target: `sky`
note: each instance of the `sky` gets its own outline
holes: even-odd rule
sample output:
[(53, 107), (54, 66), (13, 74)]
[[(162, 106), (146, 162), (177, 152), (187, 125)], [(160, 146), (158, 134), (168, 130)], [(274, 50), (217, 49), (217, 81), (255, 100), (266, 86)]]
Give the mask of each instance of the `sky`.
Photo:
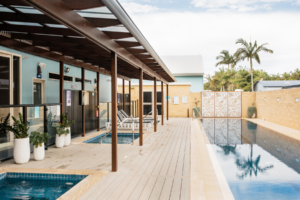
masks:
[[(257, 41), (258, 45), (268, 43), (266, 47), (273, 50), (274, 54), (269, 54), (262, 52), (260, 55), (261, 64), (254, 62), (253, 69), (261, 69), (273, 74), (288, 72), (293, 71), (300, 66), (299, 58), (300, 54), (300, 0), (118, 0), (124, 8), (159, 56), (168, 55), (202, 55), (203, 58), (205, 74), (211, 74), (219, 69), (215, 67), (217, 61), (216, 58), (222, 50), (228, 50), (232, 55), (241, 46), (235, 43), (237, 39), (242, 38), (248, 41)], [(245, 61), (237, 64), (237, 66), (250, 67), (249, 62)], [(172, 71), (171, 67), (166, 66)]]

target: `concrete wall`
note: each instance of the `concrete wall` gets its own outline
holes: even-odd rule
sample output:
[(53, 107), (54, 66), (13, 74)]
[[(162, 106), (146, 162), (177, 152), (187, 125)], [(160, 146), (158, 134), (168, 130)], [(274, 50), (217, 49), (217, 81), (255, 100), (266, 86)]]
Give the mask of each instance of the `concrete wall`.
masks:
[[(268, 121), (295, 129), (300, 130), (300, 103), (295, 100), (296, 98), (300, 98), (300, 88), (294, 88), (290, 89), (286, 89), (269, 91), (259, 92), (256, 93), (256, 104), (258, 112), (258, 118), (262, 119), (263, 118)], [(279, 101), (276, 100), (279, 98)]]

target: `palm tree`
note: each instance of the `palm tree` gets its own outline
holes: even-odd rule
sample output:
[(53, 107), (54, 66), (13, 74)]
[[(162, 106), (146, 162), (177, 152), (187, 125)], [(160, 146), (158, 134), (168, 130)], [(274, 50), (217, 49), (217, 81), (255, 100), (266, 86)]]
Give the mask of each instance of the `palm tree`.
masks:
[(216, 67), (220, 65), (228, 65), (228, 69), (229, 69), (229, 65), (231, 65), (231, 67), (234, 67), (236, 63), (236, 58), (235, 60), (234, 56), (230, 55), (229, 51), (225, 50), (221, 51), (220, 55), (216, 57), (217, 60), (221, 60), (217, 63), (216, 62)]
[(268, 44), (267, 43), (261, 44), (263, 45), (258, 46), (256, 40), (253, 46), (251, 42), (249, 44), (244, 40), (241, 38), (237, 40), (236, 44), (241, 44), (242, 46), (241, 48), (237, 49), (236, 53), (233, 55), (236, 57), (237, 61), (242, 61), (246, 59), (249, 61), (250, 60), (251, 79), (251, 83), (252, 93), (253, 91), (253, 66), (252, 59), (254, 59), (256, 60), (259, 65), (260, 63), (260, 59), (259, 55), (258, 55), (260, 51), (263, 51), (269, 53), (273, 53), (273, 51), (269, 49), (268, 49), (264, 46)]
[(262, 167), (259, 166), (260, 158), (261, 157), (260, 155), (255, 159), (252, 158), (253, 154), (253, 146), (251, 143), (251, 152), (250, 157), (246, 158), (248, 159), (243, 158), (243, 160), (238, 159), (236, 160), (236, 164), (238, 168), (239, 169), (245, 171), (241, 174), (237, 174), (237, 176), (239, 179), (243, 179), (249, 175), (251, 177), (253, 173), (256, 177), (258, 175), (258, 171), (259, 172), (263, 173), (269, 169), (273, 168), (273, 165)]

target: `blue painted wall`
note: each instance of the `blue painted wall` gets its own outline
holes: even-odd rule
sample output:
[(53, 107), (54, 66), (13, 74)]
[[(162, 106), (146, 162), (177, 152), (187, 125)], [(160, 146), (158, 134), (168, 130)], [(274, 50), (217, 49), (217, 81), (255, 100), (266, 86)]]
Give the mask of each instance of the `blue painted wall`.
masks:
[(200, 92), (204, 90), (203, 80), (203, 76), (175, 76), (176, 79), (178, 83), (185, 83), (189, 82), (191, 83), (190, 92)]
[[(15, 50), (2, 46), (0, 46), (0, 50), (16, 54), (23, 56), (28, 56), (28, 59), (22, 59), (22, 104), (33, 104), (33, 79), (36, 78), (37, 68), (37, 63), (46, 63), (46, 68), (41, 68), (42, 72), (42, 79), (44, 79), (46, 84), (46, 103), (59, 103), (59, 81), (49, 79), (49, 72), (55, 73), (59, 74), (59, 62), (54, 61), (19, 51)], [(75, 83), (75, 77), (81, 78), (81, 68), (65, 64), (66, 67), (70, 67), (70, 72), (64, 74), (69, 76), (73, 76), (73, 82), (64, 81), (64, 89), (75, 90), (81, 90), (81, 83)], [(110, 89), (111, 87), (111, 82), (107, 81), (107, 76), (104, 75), (100, 75), (100, 92), (105, 100), (110, 101), (111, 97)], [(92, 91), (94, 90), (96, 74), (98, 73), (87, 70), (85, 70), (85, 79), (90, 79), (92, 82), (92, 84), (85, 84), (85, 90)], [(76, 85), (76, 89), (72, 89), (70, 85)]]

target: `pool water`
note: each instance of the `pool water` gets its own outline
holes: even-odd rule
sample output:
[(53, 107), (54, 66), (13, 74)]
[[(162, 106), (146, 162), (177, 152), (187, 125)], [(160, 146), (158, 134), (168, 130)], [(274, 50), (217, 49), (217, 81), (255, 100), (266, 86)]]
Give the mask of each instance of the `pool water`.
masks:
[(78, 175), (60, 175), (62, 176), (57, 175), (43, 174), (37, 174), (25, 173), (5, 173), (0, 175), (1, 176), (0, 183), (0, 199), (3, 200), (24, 199), (33, 200), (54, 200), (58, 198), (73, 187), (82, 180), (85, 176), (82, 177)]
[(274, 200), (279, 199), (300, 199), (300, 142), (276, 132), (260, 126), (246, 120), (234, 119), (203, 119), (202, 124), (211, 146), (215, 154), (225, 176), (231, 190), (236, 200), (258, 199), (262, 199), (266, 200), (270, 199)]
[[(84, 143), (87, 143), (100, 144), (101, 137), (102, 138), (102, 144), (111, 144), (112, 139), (111, 134), (112, 133), (108, 134), (105, 138), (105, 133), (98, 136), (92, 138), (88, 140), (84, 141)], [(132, 133), (118, 133), (118, 144), (131, 144), (133, 142), (132, 137)], [(134, 140), (138, 138), (139, 138), (139, 133), (135, 133), (134, 136)]]

